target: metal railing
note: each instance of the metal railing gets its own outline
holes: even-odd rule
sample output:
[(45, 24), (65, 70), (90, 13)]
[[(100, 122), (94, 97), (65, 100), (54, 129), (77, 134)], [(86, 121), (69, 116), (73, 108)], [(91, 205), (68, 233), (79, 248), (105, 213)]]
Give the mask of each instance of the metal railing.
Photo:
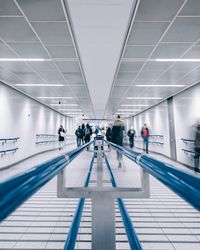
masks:
[(200, 178), (186, 172), (182, 170), (177, 169), (172, 166), (168, 164), (152, 158), (143, 154), (134, 152), (134, 151), (126, 149), (120, 146), (110, 142), (106, 141), (112, 147), (135, 162), (143, 168), (149, 173), (164, 184), (182, 198), (189, 203), (195, 208), (200, 211)]
[(14, 148), (10, 149), (0, 150), (0, 154), (3, 155), (5, 155), (7, 153), (13, 152), (12, 153), (16, 152), (19, 148)]
[[(131, 220), (130, 216), (129, 216), (124, 203), (122, 199), (121, 198), (117, 198), (119, 208), (122, 218), (125, 228), (129, 242), (131, 250), (142, 250), (142, 249), (141, 245), (134, 228), (132, 223)], [(115, 179), (113, 174), (109, 163), (106, 155), (104, 153), (105, 159), (105, 160), (109, 173), (110, 173), (112, 186), (116, 188), (117, 186)]]
[(40, 165), (25, 172), (11, 178), (7, 180), (0, 184), (0, 221), (4, 220), (8, 216), (16, 209), (22, 204), (44, 185), (55, 176), (64, 168), (75, 158), (89, 145), (94, 142), (90, 142), (86, 144), (67, 153), (55, 158)]
[[(75, 214), (73, 220), (72, 224), (70, 228), (68, 236), (64, 246), (64, 250), (73, 250), (75, 246), (76, 241), (79, 227), (81, 219), (84, 206), (85, 200), (85, 198), (81, 198), (79, 201)], [(93, 164), (94, 164), (94, 160), (95, 156), (93, 154), (93, 157), (91, 161), (89, 171), (87, 175), (87, 177), (85, 181), (84, 187), (88, 187), (92, 170)]]
[(7, 142), (8, 141), (12, 141), (14, 144), (18, 139), (19, 141), (19, 137), (14, 137), (16, 138), (0, 138), (0, 140), (3, 144)]

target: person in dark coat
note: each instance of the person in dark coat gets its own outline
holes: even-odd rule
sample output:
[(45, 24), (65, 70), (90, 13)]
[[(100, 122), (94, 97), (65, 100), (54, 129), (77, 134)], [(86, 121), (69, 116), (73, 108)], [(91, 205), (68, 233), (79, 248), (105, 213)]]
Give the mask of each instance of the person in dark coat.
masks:
[(81, 139), (82, 145), (84, 144), (85, 136), (84, 137), (85, 133), (85, 124), (83, 123), (81, 127), (82, 131), (82, 135)]
[(141, 130), (141, 135), (143, 139), (143, 151), (147, 153), (148, 155), (148, 149), (149, 139), (148, 141), (149, 137), (149, 128), (148, 130), (147, 126), (145, 122), (144, 125)]
[(198, 124), (197, 125), (195, 134), (194, 145), (194, 153), (195, 151), (194, 160), (194, 170), (197, 171), (199, 170), (199, 166), (200, 150), (200, 123)]
[[(106, 140), (110, 142), (112, 141), (112, 129), (109, 127), (108, 126), (106, 133)], [(110, 146), (108, 143), (108, 147), (110, 150)]]
[[(124, 124), (120, 119), (120, 115), (118, 115), (116, 120), (114, 122), (112, 128), (112, 142), (120, 146), (123, 146), (123, 136)], [(122, 154), (117, 151), (117, 158), (119, 162), (118, 168), (121, 168), (122, 166)]]
[(60, 150), (64, 143), (65, 139), (65, 134), (66, 132), (62, 125), (61, 124), (58, 130), (58, 132), (59, 138), (58, 136), (59, 146), (59, 150)]
[(81, 146), (81, 139), (83, 136), (83, 134), (81, 126), (79, 125), (75, 132), (76, 137), (77, 141), (77, 147)]
[(133, 127), (133, 125), (128, 131), (127, 135), (129, 138), (129, 142), (130, 148), (133, 148), (134, 146), (134, 137), (136, 132), (135, 131)]
[[(91, 142), (90, 141), (92, 133), (92, 129), (89, 124), (86, 124), (85, 132), (84, 137), (85, 143)], [(87, 150), (89, 150), (89, 147), (87, 147)]]

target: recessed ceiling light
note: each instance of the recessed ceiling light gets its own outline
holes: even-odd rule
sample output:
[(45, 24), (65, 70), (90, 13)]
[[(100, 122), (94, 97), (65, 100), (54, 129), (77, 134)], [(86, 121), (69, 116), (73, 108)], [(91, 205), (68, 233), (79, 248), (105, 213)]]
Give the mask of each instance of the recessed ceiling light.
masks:
[(183, 87), (186, 85), (175, 85), (171, 84), (173, 85), (134, 85), (137, 87)]
[(16, 84), (16, 86), (31, 87), (60, 87), (65, 85), (62, 84)]
[(129, 107), (134, 107), (134, 106), (138, 107), (142, 106), (141, 107), (145, 106), (143, 107), (147, 107), (150, 105), (146, 104), (122, 104), (121, 106), (127, 107), (131, 106)]
[(39, 58), (0, 58), (1, 63), (2, 62), (6, 61), (4, 62), (13, 62), (11, 61), (16, 62), (25, 62), (23, 61), (27, 62), (25, 61), (35, 62), (50, 61), (51, 61), (51, 59)]
[(173, 58), (175, 59), (150, 59), (150, 61), (165, 62), (200, 62), (200, 59), (179, 59)]
[(52, 106), (57, 106), (62, 108), (62, 106), (78, 106), (78, 104), (72, 104), (68, 103), (60, 104), (56, 103), (58, 104), (49, 104)]
[(48, 96), (45, 96), (41, 97), (36, 97), (39, 99), (71, 99), (74, 97), (62, 97), (64, 96), (60, 97), (52, 97)]
[(162, 99), (162, 97), (126, 97), (126, 99), (130, 99), (143, 100), (151, 100), (156, 99), (154, 100)]

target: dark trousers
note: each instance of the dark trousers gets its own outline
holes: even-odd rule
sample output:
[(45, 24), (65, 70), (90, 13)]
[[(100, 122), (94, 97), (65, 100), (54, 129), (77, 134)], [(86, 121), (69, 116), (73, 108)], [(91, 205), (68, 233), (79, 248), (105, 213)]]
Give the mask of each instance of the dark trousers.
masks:
[(148, 155), (148, 145), (149, 141), (148, 143), (148, 137), (143, 137), (143, 151), (147, 153)]
[(129, 142), (130, 148), (133, 148), (134, 146), (134, 138), (129, 138)]
[(199, 162), (200, 154), (200, 150), (195, 150), (194, 163), (194, 167), (195, 171), (199, 170)]

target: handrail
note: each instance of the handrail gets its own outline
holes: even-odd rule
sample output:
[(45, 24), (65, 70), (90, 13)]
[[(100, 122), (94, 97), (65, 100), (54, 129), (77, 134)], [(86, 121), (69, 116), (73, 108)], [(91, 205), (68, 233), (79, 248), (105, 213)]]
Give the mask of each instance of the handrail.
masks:
[(65, 167), (85, 149), (89, 145), (93, 143), (93, 141), (88, 143), (71, 151), (37, 166), (28, 170), (1, 183), (0, 184), (0, 221), (4, 220), (4, 219), (24, 202), (56, 175)]
[(13, 152), (11, 151), (15, 152), (20, 148), (11, 148), (13, 149), (1, 150), (0, 149), (0, 154), (3, 154), (1, 153), (6, 154), (8, 152)]
[(5, 142), (10, 141), (16, 142), (19, 138), (20, 137), (16, 137), (14, 138), (0, 138), (0, 141), (3, 141), (3, 143), (7, 143)]
[(36, 134), (36, 137), (57, 137), (59, 135), (53, 134)]
[[(124, 203), (122, 199), (120, 198), (118, 198), (118, 204), (119, 208), (123, 221), (128, 238), (131, 249), (132, 250), (142, 250), (142, 248), (139, 240), (136, 233), (129, 215), (127, 211)], [(104, 154), (106, 164), (110, 174), (111, 178), (111, 182), (113, 187), (117, 187), (117, 185), (113, 174), (109, 163), (106, 155)]]
[[(152, 141), (147, 142), (150, 144), (158, 144), (163, 145), (165, 143), (162, 142)], [(135, 142), (144, 142), (141, 140), (135, 140)]]
[[(85, 198), (81, 198), (79, 201), (75, 214), (73, 220), (71, 227), (69, 231), (68, 236), (65, 243), (64, 248), (64, 250), (74, 250), (75, 245), (77, 237), (79, 227), (82, 215), (84, 205), (85, 201)], [(91, 161), (89, 171), (87, 177), (85, 181), (84, 187), (88, 187), (92, 170), (93, 165), (95, 156), (93, 154), (93, 157)]]
[(59, 142), (56, 140), (52, 140), (48, 141), (41, 141), (35, 142), (35, 144), (39, 144), (48, 143)]
[(153, 176), (164, 184), (182, 198), (189, 203), (194, 207), (200, 211), (200, 178), (192, 175), (182, 170), (177, 169), (170, 165), (142, 154), (137, 153), (131, 150), (126, 149), (120, 146), (110, 142), (106, 141), (109, 144), (115, 149), (137, 163), (138, 164)]
[(187, 139), (181, 138), (181, 139), (184, 143), (191, 142), (189, 143), (194, 143), (196, 141), (192, 139)]
[(182, 149), (182, 151), (192, 154), (195, 154), (195, 152), (190, 150)]

